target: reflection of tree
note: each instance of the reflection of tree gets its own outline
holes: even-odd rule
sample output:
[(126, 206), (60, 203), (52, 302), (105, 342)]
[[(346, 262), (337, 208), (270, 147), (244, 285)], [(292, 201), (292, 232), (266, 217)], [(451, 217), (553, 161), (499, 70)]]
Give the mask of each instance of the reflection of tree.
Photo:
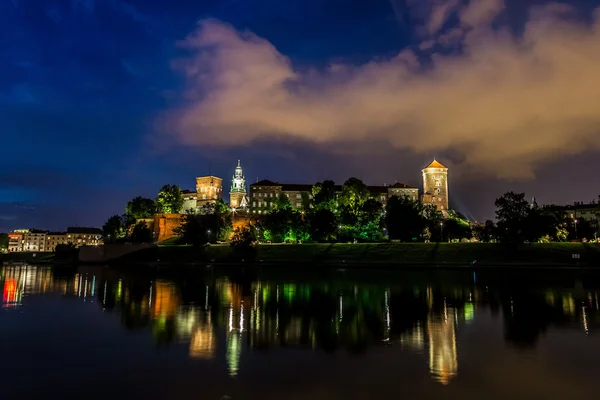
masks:
[(564, 308), (550, 305), (541, 294), (530, 293), (522, 289), (520, 291), (516, 291), (511, 294), (503, 294), (501, 300), (505, 324), (505, 340), (510, 343), (518, 347), (535, 347), (540, 336), (543, 335), (551, 324), (555, 324), (562, 325), (565, 321), (566, 317)]

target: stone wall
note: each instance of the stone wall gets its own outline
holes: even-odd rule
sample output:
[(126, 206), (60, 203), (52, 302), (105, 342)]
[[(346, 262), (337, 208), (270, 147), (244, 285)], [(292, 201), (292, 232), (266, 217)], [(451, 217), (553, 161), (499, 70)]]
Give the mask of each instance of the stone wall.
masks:
[(153, 229), (155, 239), (159, 242), (166, 240), (175, 236), (174, 230), (181, 225), (183, 221), (184, 215), (180, 214), (154, 214)]

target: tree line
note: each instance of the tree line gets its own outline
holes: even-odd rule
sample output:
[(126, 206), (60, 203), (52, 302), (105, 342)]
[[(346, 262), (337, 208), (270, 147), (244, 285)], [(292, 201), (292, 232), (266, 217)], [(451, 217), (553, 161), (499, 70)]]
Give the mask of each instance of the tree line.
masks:
[[(471, 222), (456, 210), (450, 210), (444, 215), (432, 204), (423, 204), (408, 197), (392, 196), (384, 205), (372, 196), (366, 184), (356, 178), (349, 178), (342, 186), (339, 194), (333, 181), (327, 180), (315, 184), (312, 188), (312, 196), (303, 196), (302, 207), (296, 209), (284, 193), (275, 199), (273, 209), (269, 212), (256, 217), (251, 225), (233, 232), (232, 224), (233, 216), (231, 208), (220, 200), (202, 207), (198, 210), (188, 210), (183, 217), (183, 224), (176, 230), (180, 243), (195, 244), (215, 243), (231, 239), (233, 245), (243, 245), (256, 242), (291, 243), (312, 241), (319, 242), (376, 242), (390, 240), (406, 242), (448, 242), (466, 240), (490, 242), (512, 243), (566, 241), (594, 237), (595, 232), (592, 226), (582, 218), (573, 219), (564, 215), (564, 208), (556, 206), (539, 206), (530, 204), (523, 193), (508, 192), (496, 200), (496, 222), (489, 220), (483, 223)], [(152, 218), (155, 212), (176, 213), (183, 209), (184, 201), (180, 188), (175, 185), (166, 185), (161, 188), (156, 199), (137, 197), (126, 204), (125, 214), (112, 216), (103, 227), (106, 241), (152, 242), (152, 233), (140, 219)]]
[(155, 213), (179, 213), (184, 204), (184, 200), (182, 192), (179, 186), (175, 185), (164, 185), (159, 191), (155, 199), (146, 198), (139, 196), (133, 199), (126, 204), (125, 213), (120, 215), (118, 214), (111, 216), (102, 227), (105, 243), (132, 242), (137, 243), (145, 243), (154, 241), (153, 234), (145, 222), (138, 220), (145, 219), (152, 219)]

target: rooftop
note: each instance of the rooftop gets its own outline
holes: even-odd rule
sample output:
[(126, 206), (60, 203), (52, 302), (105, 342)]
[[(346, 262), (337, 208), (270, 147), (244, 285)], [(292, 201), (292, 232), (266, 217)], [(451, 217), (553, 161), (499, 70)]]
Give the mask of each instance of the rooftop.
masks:
[(424, 168), (424, 169), (433, 168), (441, 168), (446, 169), (448, 168), (436, 160), (434, 159), (431, 163)]

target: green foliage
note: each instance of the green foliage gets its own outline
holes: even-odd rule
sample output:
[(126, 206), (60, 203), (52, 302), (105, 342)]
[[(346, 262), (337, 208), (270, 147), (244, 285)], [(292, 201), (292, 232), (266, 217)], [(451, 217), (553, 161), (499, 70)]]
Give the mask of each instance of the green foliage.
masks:
[(291, 210), (292, 210), (292, 206), (290, 201), (288, 197), (284, 194), (280, 194), (276, 199), (274, 203), (274, 210), (282, 211)]
[(196, 214), (190, 211), (184, 217), (182, 225), (175, 230), (175, 233), (180, 236), (182, 242), (186, 244), (199, 245), (203, 245), (209, 242), (225, 241), (229, 239), (232, 231), (232, 218), (230, 210), (224, 203), (217, 202), (214, 204), (207, 204), (202, 207), (200, 213)]
[(126, 224), (125, 217), (117, 215), (112, 215), (103, 226), (102, 230), (103, 232), (104, 243), (114, 243), (125, 238), (126, 236)]
[(352, 177), (345, 182), (342, 187), (342, 191), (338, 199), (343, 224), (348, 225), (352, 225), (356, 224), (356, 220), (363, 204), (370, 198), (370, 194), (366, 185), (359, 179)]
[(497, 208), (496, 213), (499, 240), (504, 243), (509, 243), (516, 244), (525, 242), (525, 233), (524, 231), (525, 223), (528, 217), (530, 208), (524, 193), (508, 192), (494, 202)]
[(126, 215), (134, 220), (141, 219), (152, 218), (154, 213), (156, 212), (156, 205), (155, 201), (151, 199), (138, 196), (127, 203), (126, 208)]
[(303, 213), (289, 208), (277, 208), (269, 214), (264, 215), (261, 224), (262, 239), (266, 241), (272, 241), (277, 243), (284, 242), (293, 242), (306, 240), (310, 237), (308, 221)]
[(563, 227), (559, 226), (557, 226), (555, 236), (557, 241), (560, 242), (566, 242), (568, 238), (569, 233), (568, 230)]
[(322, 208), (308, 214), (308, 218), (310, 230), (310, 237), (316, 241), (333, 241), (337, 239), (338, 231), (338, 222), (334, 212), (328, 209)]
[(183, 207), (184, 201), (181, 191), (180, 187), (176, 185), (164, 185), (160, 190), (157, 197), (156, 202), (157, 207), (160, 212), (168, 214), (179, 213)]
[(385, 221), (388, 234), (390, 239), (395, 240), (400, 240), (406, 242), (414, 241), (421, 236), (426, 228), (430, 238), (431, 233), (426, 224), (426, 220), (423, 215), (423, 208), (421, 204), (405, 196), (400, 197), (394, 196), (388, 200), (386, 207), (386, 216)]
[(367, 187), (362, 181), (356, 178), (350, 178), (343, 184), (341, 193), (338, 198), (339, 210), (340, 212), (339, 221), (342, 227), (340, 235), (342, 239), (367, 240), (365, 241), (381, 240), (383, 237), (382, 215), (383, 211), (381, 203), (371, 197)]
[(144, 222), (141, 221), (135, 224), (128, 239), (130, 242), (137, 243), (153, 243), (153, 234), (151, 230), (147, 226)]
[(493, 221), (489, 220), (482, 224), (476, 224), (472, 231), (474, 237), (481, 242), (487, 243), (492, 242), (496, 240), (496, 227)]
[(334, 181), (329, 180), (325, 180), (314, 185), (312, 189), (313, 201), (313, 206), (315, 210), (328, 210), (336, 214), (338, 213), (337, 195)]
[(234, 249), (234, 253), (240, 257), (244, 260), (254, 260), (256, 257), (256, 251), (255, 244), (257, 240), (256, 229), (252, 227), (245, 227), (241, 228), (238, 228), (234, 231), (231, 239), (230, 246)]

